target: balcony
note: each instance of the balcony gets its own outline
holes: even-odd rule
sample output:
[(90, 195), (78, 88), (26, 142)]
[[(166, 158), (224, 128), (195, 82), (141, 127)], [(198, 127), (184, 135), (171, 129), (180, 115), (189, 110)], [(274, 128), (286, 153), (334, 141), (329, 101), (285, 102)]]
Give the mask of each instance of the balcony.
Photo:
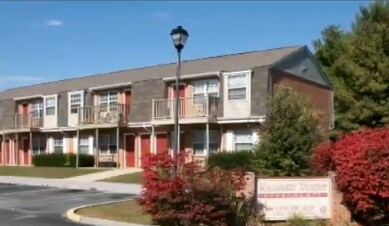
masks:
[[(219, 100), (218, 97), (205, 96), (201, 97), (179, 98), (179, 115), (180, 123), (184, 124), (187, 123), (204, 123), (214, 119), (216, 119)], [(175, 107), (175, 99), (154, 99), (152, 105), (153, 103), (153, 112), (152, 114), (154, 124), (170, 124), (174, 123)]]
[(3, 128), (7, 130), (29, 130), (31, 129), (43, 127), (43, 118), (38, 116), (38, 117), (32, 115), (34, 114), (30, 113), (15, 113), (17, 114), (12, 114), (4, 115), (3, 120), (2, 118), (3, 124)]
[(129, 105), (119, 104), (114, 105), (106, 106), (93, 106), (83, 107), (79, 109), (78, 118), (78, 122), (79, 126), (85, 126), (92, 125), (90, 126), (103, 125), (111, 126), (114, 125), (123, 125), (129, 122), (129, 112), (130, 108)]

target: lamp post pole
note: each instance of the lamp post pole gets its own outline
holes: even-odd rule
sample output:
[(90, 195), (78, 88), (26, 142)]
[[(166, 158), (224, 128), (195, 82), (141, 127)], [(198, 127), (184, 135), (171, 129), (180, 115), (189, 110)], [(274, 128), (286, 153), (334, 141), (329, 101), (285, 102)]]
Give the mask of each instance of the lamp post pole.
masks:
[(180, 26), (178, 26), (178, 27), (172, 30), (170, 34), (172, 38), (173, 42), (174, 45), (177, 51), (177, 67), (176, 71), (175, 92), (175, 101), (174, 124), (174, 133), (173, 154), (176, 164), (174, 168), (176, 174), (179, 167), (179, 160), (180, 162), (179, 153), (180, 134), (179, 129), (179, 111), (180, 107), (179, 92), (179, 83), (181, 71), (181, 52), (185, 44), (187, 37), (189, 36), (187, 31)]
[(180, 72), (181, 66), (181, 50), (177, 50), (177, 63), (175, 87), (175, 104), (176, 108), (175, 109), (174, 128), (174, 158), (177, 164), (176, 169), (176, 171), (179, 165), (179, 159), (178, 155), (179, 151), (179, 146), (180, 132), (178, 126), (179, 128), (179, 111), (180, 107), (179, 92), (179, 84), (180, 76), (181, 70)]

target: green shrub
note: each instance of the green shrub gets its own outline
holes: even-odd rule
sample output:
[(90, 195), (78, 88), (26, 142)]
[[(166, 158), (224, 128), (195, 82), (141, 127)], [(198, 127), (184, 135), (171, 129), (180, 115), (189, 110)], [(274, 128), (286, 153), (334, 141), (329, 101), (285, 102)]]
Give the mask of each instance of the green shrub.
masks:
[(312, 174), (310, 159), (311, 154), (314, 147), (321, 142), (322, 138), (319, 113), (308, 97), (299, 91), (288, 86), (278, 85), (273, 90), (273, 96), (269, 99), (266, 120), (261, 126), (259, 131), (260, 137), (260, 144), (254, 148), (255, 155), (254, 159), (255, 171), (261, 176), (303, 176)]
[[(34, 155), (33, 158), (33, 162), (34, 166), (39, 167), (75, 167), (76, 165), (76, 155), (74, 154), (52, 153), (47, 154)], [(94, 156), (86, 154), (79, 154), (79, 167), (93, 167), (94, 165)]]
[[(94, 162), (95, 160), (93, 155), (85, 154), (79, 154), (79, 162), (78, 166), (81, 167), (92, 167), (94, 166)], [(76, 167), (76, 154), (69, 154), (69, 167)]]
[(50, 153), (46, 154), (34, 155), (32, 159), (34, 166), (39, 167), (63, 167), (66, 165), (67, 161), (67, 157), (65, 154), (59, 153)]
[(252, 165), (253, 155), (254, 155), (252, 151), (241, 151), (237, 152), (223, 152), (215, 153), (210, 155), (207, 162), (209, 167), (219, 167), (222, 169), (227, 170), (231, 170), (236, 168), (240, 168), (248, 170), (252, 170)]

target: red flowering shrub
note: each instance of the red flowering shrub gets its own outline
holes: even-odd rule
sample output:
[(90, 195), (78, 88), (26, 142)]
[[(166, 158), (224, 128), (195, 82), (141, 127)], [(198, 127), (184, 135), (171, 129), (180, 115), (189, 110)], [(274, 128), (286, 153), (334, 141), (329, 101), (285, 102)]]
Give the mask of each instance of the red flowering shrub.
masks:
[(145, 212), (149, 213), (157, 224), (163, 226), (189, 226), (202, 224), (206, 226), (211, 226), (215, 225), (222, 226), (235, 226), (239, 220), (237, 208), (247, 203), (244, 197), (237, 197), (235, 192), (242, 189), (245, 184), (244, 177), (244, 172), (237, 170), (232, 171), (221, 170), (216, 168), (208, 170), (204, 170), (198, 162), (187, 163), (180, 166), (179, 173), (175, 174), (173, 170), (175, 162), (167, 153), (155, 154), (157, 155), (150, 154), (143, 156), (143, 163), (144, 174), (143, 185), (143, 190), (141, 196), (137, 201), (143, 208)]
[(344, 202), (352, 214), (354, 219), (365, 225), (378, 226), (389, 222), (389, 129), (380, 129), (372, 130), (368, 130), (358, 131), (342, 137), (332, 146), (331, 150), (332, 158), (336, 173), (336, 182), (339, 188), (344, 193)]
[(318, 174), (324, 175), (329, 171), (333, 169), (333, 167), (331, 155), (331, 148), (333, 144), (330, 142), (325, 142), (320, 144), (315, 147), (311, 157), (311, 166), (314, 170), (315, 173)]

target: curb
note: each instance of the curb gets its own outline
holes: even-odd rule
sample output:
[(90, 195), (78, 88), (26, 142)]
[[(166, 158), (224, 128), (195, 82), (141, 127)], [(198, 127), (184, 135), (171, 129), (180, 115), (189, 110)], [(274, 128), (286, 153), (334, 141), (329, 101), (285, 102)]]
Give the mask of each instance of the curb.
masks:
[(83, 216), (75, 213), (77, 211), (80, 209), (88, 207), (102, 205), (116, 203), (125, 201), (129, 200), (133, 200), (131, 199), (125, 199), (123, 200), (116, 201), (102, 202), (104, 203), (90, 204), (81, 206), (70, 209), (65, 214), (67, 219), (74, 222), (82, 224), (94, 225), (99, 226), (150, 226), (148, 225), (138, 224), (134, 223), (130, 223), (115, 221), (97, 218)]
[[(53, 187), (63, 189), (73, 189), (88, 190), (92, 190), (104, 192), (118, 193), (134, 195), (139, 195), (142, 189), (141, 185), (135, 184), (114, 183), (104, 182), (84, 182), (68, 180), (60, 179), (35, 178), (18, 177), (10, 176), (0, 176), (0, 183), (11, 184), (19, 184), (23, 185), (34, 186)], [(74, 183), (68, 183), (70, 182), (76, 182)]]

